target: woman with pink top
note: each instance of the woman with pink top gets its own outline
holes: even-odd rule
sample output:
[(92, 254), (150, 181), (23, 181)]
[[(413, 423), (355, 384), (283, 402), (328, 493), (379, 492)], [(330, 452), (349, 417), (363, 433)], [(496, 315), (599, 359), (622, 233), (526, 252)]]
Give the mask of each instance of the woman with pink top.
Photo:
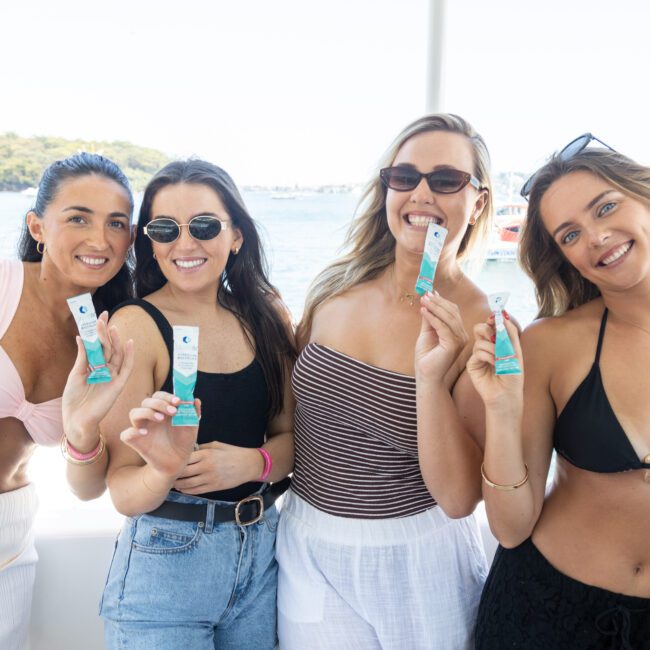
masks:
[(94, 498), (105, 490), (106, 449), (97, 426), (120, 392), (132, 365), (132, 343), (122, 346), (115, 331), (106, 327), (107, 313), (100, 315), (98, 329), (113, 382), (88, 386), (86, 356), (79, 337), (75, 345), (76, 326), (65, 299), (86, 292), (92, 293), (97, 313), (110, 308), (132, 295), (132, 282), (126, 260), (134, 235), (131, 223), (133, 200), (127, 179), (115, 164), (99, 155), (82, 153), (52, 164), (43, 174), (34, 208), (29, 211), (19, 247), (19, 260), (0, 260), (0, 649), (23, 650), (27, 645), (29, 617), (37, 556), (34, 548), (32, 527), (37, 504), (36, 492), (27, 475), (27, 463), (36, 445), (61, 445), (68, 463), (68, 480), (74, 492), (82, 499)]

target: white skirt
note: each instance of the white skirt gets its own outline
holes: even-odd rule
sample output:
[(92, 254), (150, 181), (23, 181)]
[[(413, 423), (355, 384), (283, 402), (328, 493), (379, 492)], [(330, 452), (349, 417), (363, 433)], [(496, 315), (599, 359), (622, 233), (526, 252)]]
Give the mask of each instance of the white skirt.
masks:
[(20, 489), (0, 494), (0, 649), (5, 650), (24, 650), (28, 645), (29, 621), (37, 557), (33, 535), (33, 524), (38, 502), (34, 486), (30, 484)]
[(473, 516), (456, 520), (448, 518), (439, 506), (413, 516), (391, 519), (356, 519), (334, 516), (320, 511), (289, 490), (283, 505), (276, 544), (279, 567), (278, 600), (278, 624), (281, 650), (343, 649), (358, 650), (452, 650), (472, 647), (475, 621), (481, 592), (488, 570), (477, 524)]

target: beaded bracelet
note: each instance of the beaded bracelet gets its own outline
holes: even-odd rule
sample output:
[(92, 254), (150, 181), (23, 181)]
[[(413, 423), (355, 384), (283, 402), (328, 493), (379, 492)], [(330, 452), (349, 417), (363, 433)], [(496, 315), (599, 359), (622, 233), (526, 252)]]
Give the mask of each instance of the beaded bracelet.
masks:
[(270, 455), (266, 450), (262, 448), (258, 448), (257, 450), (262, 456), (264, 460), (264, 467), (263, 471), (258, 480), (261, 482), (265, 482), (270, 474), (272, 469), (272, 459)]
[(495, 483), (488, 478), (485, 472), (484, 467), (484, 463), (482, 463), (481, 468), (481, 474), (483, 479), (488, 486), (501, 491), (509, 491), (514, 490), (522, 486), (527, 482), (529, 477), (528, 466), (524, 462), (525, 470), (525, 475), (523, 479), (516, 483), (508, 485), (499, 484)]
[(64, 434), (61, 440), (61, 451), (64, 458), (67, 462), (76, 465), (86, 465), (94, 463), (102, 455), (106, 448), (105, 441), (102, 435), (100, 434), (98, 444), (96, 448), (90, 452), (86, 453), (78, 452), (69, 442)]

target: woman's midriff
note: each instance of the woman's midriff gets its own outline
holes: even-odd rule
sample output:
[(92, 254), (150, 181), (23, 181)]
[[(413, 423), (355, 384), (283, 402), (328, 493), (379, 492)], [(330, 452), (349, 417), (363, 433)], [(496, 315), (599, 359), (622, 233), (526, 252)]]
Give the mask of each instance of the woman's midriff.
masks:
[(29, 483), (27, 471), (27, 464), (36, 447), (21, 421), (14, 418), (2, 418), (0, 422), (0, 493), (9, 492), (24, 487)]
[(627, 595), (650, 598), (650, 483), (644, 481), (645, 469), (613, 474), (599, 474), (575, 468), (560, 459), (558, 477), (552, 492), (547, 498), (532, 537), (534, 544), (549, 562), (562, 573), (583, 583)]

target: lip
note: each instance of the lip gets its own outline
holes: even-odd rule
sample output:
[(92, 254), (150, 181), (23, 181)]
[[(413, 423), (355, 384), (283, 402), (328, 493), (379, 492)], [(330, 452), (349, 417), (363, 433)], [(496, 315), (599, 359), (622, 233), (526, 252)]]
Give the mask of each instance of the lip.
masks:
[[(634, 246), (634, 240), (629, 240), (629, 241), (621, 243), (611, 247), (603, 254), (599, 257), (596, 266), (602, 269), (610, 269), (622, 264), (627, 257)], [(609, 263), (605, 264), (604, 261), (613, 255), (624, 246), (629, 246), (618, 258)]]
[[(174, 268), (179, 272), (185, 274), (190, 274), (199, 272), (204, 267), (207, 262), (207, 258), (201, 257), (179, 257), (172, 260)], [(191, 264), (191, 266), (180, 266), (179, 263)]]
[[(438, 215), (434, 213), (426, 211), (410, 210), (402, 215), (402, 220), (407, 227), (414, 230), (422, 231), (426, 231), (428, 227), (428, 223), (431, 222), (444, 226), (444, 220)], [(426, 220), (422, 225), (409, 222), (409, 217), (419, 217)]]
[[(110, 261), (110, 258), (102, 255), (76, 255), (75, 259), (87, 269), (95, 271), (98, 270), (102, 270), (106, 268)], [(102, 261), (102, 263), (92, 262), (90, 260)]]

